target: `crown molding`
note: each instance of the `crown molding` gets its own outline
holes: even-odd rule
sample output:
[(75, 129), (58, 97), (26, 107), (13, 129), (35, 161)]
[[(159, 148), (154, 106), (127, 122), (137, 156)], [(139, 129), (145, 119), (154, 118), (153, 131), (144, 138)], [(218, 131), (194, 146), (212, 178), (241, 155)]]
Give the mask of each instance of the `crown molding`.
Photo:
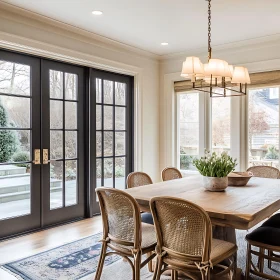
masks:
[[(227, 44), (217, 45), (212, 47), (214, 53), (218, 52), (219, 53), (226, 53), (235, 54), (241, 52), (247, 51), (258, 50), (268, 47), (277, 45), (280, 46), (280, 34), (273, 34), (271, 35), (249, 39), (236, 42), (226, 43)], [(160, 55), (159, 60), (163, 63), (170, 60), (181, 60), (188, 56), (196, 56), (203, 57), (207, 58), (208, 54), (207, 47), (204, 48), (192, 49), (181, 52), (173, 53), (165, 55)]]
[(107, 49), (112, 51), (124, 53), (144, 57), (151, 60), (158, 61), (159, 59), (159, 55), (153, 53), (145, 50), (122, 43), (117, 41), (94, 33), (72, 25), (68, 24), (62, 22), (37, 13), (19, 7), (8, 3), (1, 0), (0, 5), (0, 13), (1, 17), (7, 18), (20, 23), (29, 25), (35, 27), (49, 31), (58, 34), (99, 47)]

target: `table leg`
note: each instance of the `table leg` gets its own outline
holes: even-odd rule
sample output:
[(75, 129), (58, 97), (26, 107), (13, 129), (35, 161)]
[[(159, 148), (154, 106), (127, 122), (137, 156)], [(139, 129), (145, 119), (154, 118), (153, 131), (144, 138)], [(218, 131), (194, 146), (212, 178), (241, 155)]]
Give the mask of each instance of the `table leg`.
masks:
[[(230, 242), (237, 245), (236, 232), (234, 228), (218, 226), (213, 226), (213, 238), (222, 240)], [(243, 271), (239, 268), (236, 268), (236, 275), (235, 279), (238, 280), (244, 279), (242, 272)], [(234, 257), (235, 261), (237, 261), (237, 252)]]

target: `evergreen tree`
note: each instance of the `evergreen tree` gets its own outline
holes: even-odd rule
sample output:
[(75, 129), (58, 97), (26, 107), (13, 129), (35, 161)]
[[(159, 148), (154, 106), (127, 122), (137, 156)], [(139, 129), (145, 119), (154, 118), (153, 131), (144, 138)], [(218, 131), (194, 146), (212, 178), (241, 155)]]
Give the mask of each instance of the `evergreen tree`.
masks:
[[(14, 153), (17, 151), (19, 143), (18, 136), (16, 132), (11, 130), (0, 130), (0, 161), (1, 163), (10, 161)], [(0, 103), (0, 127), (6, 128), (8, 125), (12, 125), (9, 122), (7, 112), (5, 108), (1, 102)]]

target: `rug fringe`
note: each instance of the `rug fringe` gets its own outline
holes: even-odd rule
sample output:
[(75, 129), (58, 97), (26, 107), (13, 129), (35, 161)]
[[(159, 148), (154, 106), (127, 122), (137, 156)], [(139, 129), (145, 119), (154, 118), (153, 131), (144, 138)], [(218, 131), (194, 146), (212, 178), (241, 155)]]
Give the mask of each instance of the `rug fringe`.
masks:
[(0, 266), (0, 270), (1, 269), (5, 271), (15, 277), (16, 279), (21, 280), (26, 280), (23, 278), (19, 275), (10, 270), (10, 269), (3, 266)]

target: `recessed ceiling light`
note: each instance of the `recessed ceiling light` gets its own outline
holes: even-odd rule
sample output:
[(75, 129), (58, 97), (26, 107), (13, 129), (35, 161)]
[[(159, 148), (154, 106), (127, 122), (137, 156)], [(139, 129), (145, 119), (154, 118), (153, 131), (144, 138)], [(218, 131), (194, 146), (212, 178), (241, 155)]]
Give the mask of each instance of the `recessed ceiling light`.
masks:
[(169, 44), (166, 42), (161, 43), (162, 46), (167, 46)]
[(101, 11), (95, 10), (91, 12), (93, 13), (91, 14), (96, 15), (101, 15), (104, 13)]

